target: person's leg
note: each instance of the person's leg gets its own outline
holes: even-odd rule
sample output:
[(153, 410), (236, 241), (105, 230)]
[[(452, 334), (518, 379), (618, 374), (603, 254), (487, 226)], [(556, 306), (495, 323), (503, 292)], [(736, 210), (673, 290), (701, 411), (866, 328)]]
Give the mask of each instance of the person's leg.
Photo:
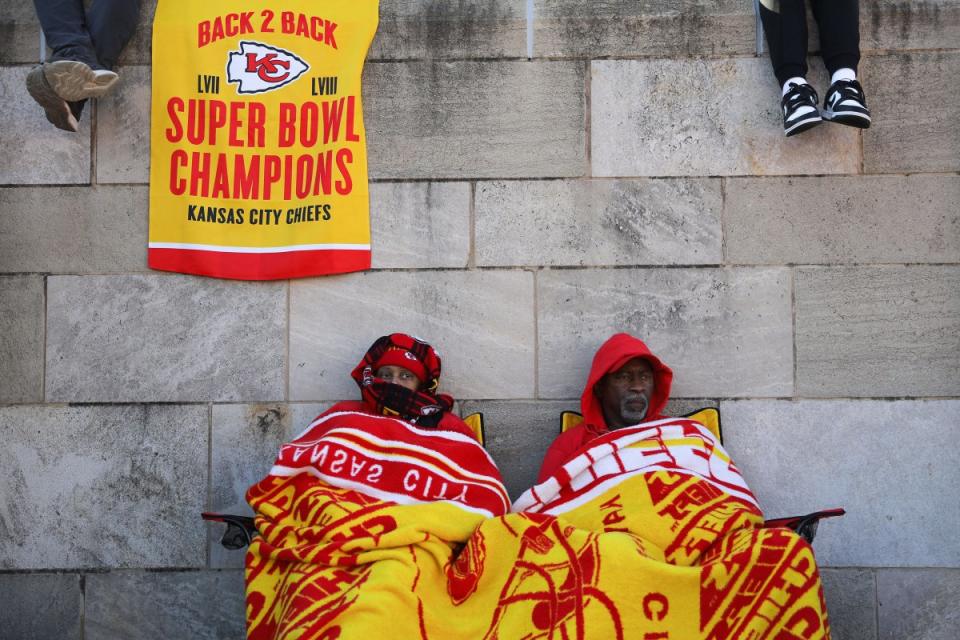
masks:
[(785, 135), (791, 136), (813, 127), (823, 121), (819, 114), (817, 94), (805, 79), (807, 71), (807, 43), (806, 8), (803, 0), (761, 0), (760, 13), (774, 71), (782, 91), (781, 105)]
[(52, 51), (52, 60), (64, 59), (81, 61), (94, 68), (99, 68), (99, 62), (95, 53), (95, 49), (86, 25), (86, 19), (82, 0), (34, 0), (35, 9), (48, 45)]
[(91, 38), (98, 58), (101, 64), (108, 69), (113, 69), (119, 56), (137, 28), (140, 9), (140, 0), (94, 0), (86, 19)]
[(763, 29), (766, 36), (771, 62), (777, 79), (782, 87), (792, 78), (805, 78), (807, 71), (808, 36), (806, 20), (805, 0), (760, 0), (760, 10)]
[[(91, 35), (82, 0), (34, 0), (36, 11), (52, 54), (50, 61), (31, 70), (26, 79), (27, 91), (43, 108), (49, 121), (61, 129), (75, 132), (78, 128), (78, 121), (86, 99), (103, 95), (117, 80), (116, 74), (106, 69), (98, 55), (98, 48)], [(108, 28), (109, 20), (98, 15), (100, 30)], [(103, 50), (109, 54), (112, 50), (110, 37), (103, 40), (109, 45)], [(137, 1), (134, 8), (139, 9)]]
[(855, 74), (860, 59), (859, 38), (859, 0), (813, 0), (813, 11), (819, 30), (822, 57), (831, 76), (843, 68), (852, 69)]
[(869, 128), (871, 120), (863, 90), (857, 79), (857, 67), (860, 59), (859, 40), (859, 0), (814, 0), (813, 8), (820, 35), (822, 57), (831, 77), (831, 85), (825, 96), (823, 114), (824, 119), (860, 128)]

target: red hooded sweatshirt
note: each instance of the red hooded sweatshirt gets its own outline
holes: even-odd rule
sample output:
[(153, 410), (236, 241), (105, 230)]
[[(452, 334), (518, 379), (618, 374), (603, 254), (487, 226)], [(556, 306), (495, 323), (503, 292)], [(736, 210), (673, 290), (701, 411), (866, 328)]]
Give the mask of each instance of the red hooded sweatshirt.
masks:
[(608, 339), (599, 349), (594, 357), (590, 373), (581, 400), (581, 412), (584, 418), (583, 422), (558, 436), (549, 448), (542, 463), (537, 482), (542, 482), (568, 461), (574, 457), (593, 439), (609, 431), (603, 413), (600, 401), (594, 391), (596, 385), (606, 374), (616, 371), (633, 358), (642, 358), (652, 366), (654, 374), (654, 389), (650, 398), (645, 422), (662, 418), (662, 412), (668, 402), (673, 372), (656, 357), (642, 341), (625, 333), (619, 333)]

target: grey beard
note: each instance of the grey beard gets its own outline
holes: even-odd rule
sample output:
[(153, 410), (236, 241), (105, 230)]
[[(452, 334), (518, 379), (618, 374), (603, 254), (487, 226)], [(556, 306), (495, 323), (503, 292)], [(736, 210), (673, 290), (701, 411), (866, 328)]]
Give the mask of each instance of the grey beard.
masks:
[[(637, 424), (643, 421), (647, 414), (649, 402), (646, 396), (642, 395), (630, 396), (624, 397), (621, 401), (621, 416), (627, 425)], [(628, 404), (639, 400), (643, 402), (643, 406), (640, 411), (628, 408)]]

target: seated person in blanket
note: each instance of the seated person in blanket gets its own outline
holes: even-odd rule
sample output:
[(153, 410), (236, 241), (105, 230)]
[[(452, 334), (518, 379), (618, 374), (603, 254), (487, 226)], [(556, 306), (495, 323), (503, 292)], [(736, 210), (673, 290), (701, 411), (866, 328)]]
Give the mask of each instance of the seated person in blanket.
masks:
[[(536, 485), (515, 501), (513, 510), (541, 524), (544, 549), (553, 538), (562, 540), (586, 560), (582, 587), (561, 571), (549, 569), (553, 584), (575, 586), (549, 599), (559, 616), (548, 621), (552, 630), (584, 629), (584, 637), (717, 639), (762, 638), (830, 639), (819, 573), (810, 546), (789, 529), (763, 527), (763, 515), (754, 496), (721, 444), (706, 427), (691, 419), (663, 417), (672, 381), (672, 371), (639, 340), (623, 333), (612, 336), (596, 352), (581, 401), (582, 423), (562, 433), (547, 450)], [(511, 597), (524, 586), (530, 594), (546, 591), (542, 583), (508, 584)], [(528, 564), (546, 565), (529, 551), (521, 558)]]
[(668, 401), (673, 372), (653, 354), (643, 342), (625, 333), (619, 333), (607, 340), (596, 353), (588, 380), (581, 399), (581, 412), (584, 418), (583, 422), (560, 435), (547, 450), (537, 481), (543, 481), (593, 439), (612, 430), (662, 418), (661, 413)]
[(361, 390), (361, 401), (340, 401), (320, 416), (338, 412), (353, 411), (399, 418), (418, 426), (456, 432), (473, 437), (473, 432), (461, 419), (451, 412), (454, 400), (450, 395), (437, 393), (441, 371), (441, 360), (437, 351), (428, 343), (403, 333), (395, 333), (378, 338), (350, 374)]

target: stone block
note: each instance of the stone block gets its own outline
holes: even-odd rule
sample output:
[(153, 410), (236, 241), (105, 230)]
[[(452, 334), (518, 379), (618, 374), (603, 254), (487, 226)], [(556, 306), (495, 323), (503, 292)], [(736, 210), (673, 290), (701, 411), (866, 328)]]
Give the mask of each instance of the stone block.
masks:
[(470, 250), (470, 185), (466, 183), (374, 183), (370, 185), (370, 208), (373, 261), (373, 268), (462, 268), (466, 266)]
[[(254, 511), (246, 504), (245, 497), (247, 489), (266, 475), (270, 470), (281, 445), (295, 437), (308, 425), (311, 419), (326, 409), (329, 405), (305, 405), (262, 404), (258, 405), (214, 405), (212, 413), (211, 476), (211, 511), (241, 515), (252, 515)], [(212, 523), (208, 525), (211, 567), (243, 568), (244, 552), (224, 549), (219, 541), (225, 530), (224, 525)]]
[(148, 192), (145, 187), (15, 187), (0, 190), (0, 272), (89, 273), (146, 271)]
[(960, 520), (960, 510), (951, 488), (960, 485), (960, 472), (955, 461), (954, 444), (960, 425), (960, 400), (867, 401), (863, 400), (804, 400), (800, 401), (756, 400), (721, 402), (726, 447), (758, 499), (768, 518), (802, 514), (826, 508), (844, 507), (848, 515), (822, 522), (814, 546), (821, 565), (833, 567), (878, 567), (899, 566), (960, 567), (960, 547), (955, 542)]
[(112, 91), (98, 102), (96, 168), (98, 183), (132, 183), (149, 184), (151, 129), (151, 76), (150, 67), (140, 66), (128, 66), (118, 69), (120, 80)]
[(0, 407), (0, 431), (6, 445), (0, 450), (0, 468), (4, 469), (6, 484), (0, 495), (0, 513), (6, 514), (0, 526), (0, 569), (52, 569), (142, 567), (199, 567), (205, 563), (204, 527), (198, 515), (205, 508), (207, 488), (207, 408), (200, 406), (117, 405), (70, 407), (38, 406)]
[[(856, 128), (825, 125), (790, 139), (783, 136), (780, 93), (767, 60), (755, 58), (726, 59), (601, 60), (592, 62), (591, 97), (591, 156), (594, 176), (679, 176), (837, 174), (860, 173), (860, 153)], [(820, 66), (810, 78), (818, 87), (826, 84), (825, 73)]]
[(960, 612), (956, 606), (960, 598), (960, 570), (954, 569), (891, 569), (878, 571), (877, 582), (879, 609), (880, 640), (899, 640), (907, 637), (913, 640), (954, 640), (960, 636)]
[(879, 397), (928, 396), (960, 396), (960, 294), (960, 268), (953, 266), (798, 268), (795, 284), (797, 391), (801, 396), (835, 397), (852, 396)]
[(89, 109), (81, 117), (79, 133), (61, 131), (47, 121), (43, 110), (27, 92), (25, 82), (29, 67), (0, 67), (0, 101), (4, 106), (3, 114), (0, 118), (0, 149), (17, 151), (3, 154), (0, 158), (0, 185), (23, 184), (86, 184), (90, 182), (90, 148)]
[(876, 622), (877, 610), (876, 583), (873, 571), (856, 569), (834, 569), (821, 567), (820, 570), (831, 630), (832, 640), (877, 640), (877, 626)]
[(860, 50), (929, 49), (960, 49), (960, 0), (888, 0), (883, 2), (869, 2), (860, 4)]
[(148, 275), (140, 276), (59, 276), (48, 278), (46, 400), (53, 402), (142, 402), (276, 400), (284, 397), (286, 293), (285, 283), (243, 283), (176, 275)]
[(29, 0), (5, 0), (0, 6), (0, 42), (5, 43), (0, 49), (0, 65), (8, 65), (22, 63), (37, 63), (40, 58), (40, 29), (33, 3)]
[(368, 57), (374, 60), (468, 58), (526, 57), (526, 10), (524, 0), (468, 0), (457, 2), (424, 2), (420, 0), (383, 0), (380, 4), (379, 26)]
[(960, 179), (956, 176), (915, 176), (731, 179), (726, 182), (724, 219), (727, 261), (737, 264), (783, 264), (912, 263), (960, 263), (960, 218), (956, 214), (956, 203), (960, 201)]
[(865, 59), (861, 66), (861, 73), (873, 120), (871, 128), (863, 134), (863, 152), (864, 172), (871, 173), (957, 172), (960, 168), (960, 104), (956, 99), (957, 70), (960, 65), (960, 52), (940, 52), (932, 51), (872, 57)]
[(364, 95), (371, 177), (382, 179), (409, 178), (503, 178), (580, 176), (586, 172), (584, 118), (585, 65), (577, 62), (530, 62), (492, 61), (369, 63), (364, 71)]
[(666, 58), (673, 57), (752, 54), (755, 49), (755, 22), (752, 5), (738, 0), (614, 0), (587, 5), (581, 0), (534, 0), (534, 54), (538, 57), (584, 57), (588, 58), (649, 56)]
[(44, 285), (43, 278), (27, 276), (0, 277), (0, 403), (33, 402), (42, 401), (43, 393)]
[(193, 640), (240, 640), (245, 638), (244, 580), (242, 570), (223, 571), (171, 572), (116, 571), (109, 573), (89, 575), (86, 579), (86, 598), (84, 632), (84, 640), (167, 640), (173, 638), (189, 638)]
[(628, 332), (644, 340), (674, 371), (673, 395), (680, 397), (784, 396), (793, 394), (793, 370), (789, 272), (784, 269), (638, 269), (546, 271), (538, 275), (539, 398), (579, 398), (595, 350), (613, 333)]
[(478, 184), (476, 194), (476, 261), (479, 266), (574, 266), (668, 264), (718, 264), (722, 262), (720, 215), (723, 201), (718, 180), (588, 180), (578, 181), (487, 182)]
[(79, 574), (0, 574), (0, 601), (4, 602), (0, 610), (0, 627), (4, 638), (20, 640), (46, 640), (53, 638), (64, 640), (82, 640), (81, 619), (83, 608), (83, 599)]
[(358, 389), (349, 374), (378, 336), (400, 331), (420, 336), (440, 350), (444, 362), (440, 389), (458, 397), (511, 399), (533, 397), (534, 361), (534, 316), (533, 275), (517, 271), (424, 271), (416, 272), (371, 272), (291, 283), (290, 312), (290, 395), (292, 400), (331, 400), (358, 397)]

